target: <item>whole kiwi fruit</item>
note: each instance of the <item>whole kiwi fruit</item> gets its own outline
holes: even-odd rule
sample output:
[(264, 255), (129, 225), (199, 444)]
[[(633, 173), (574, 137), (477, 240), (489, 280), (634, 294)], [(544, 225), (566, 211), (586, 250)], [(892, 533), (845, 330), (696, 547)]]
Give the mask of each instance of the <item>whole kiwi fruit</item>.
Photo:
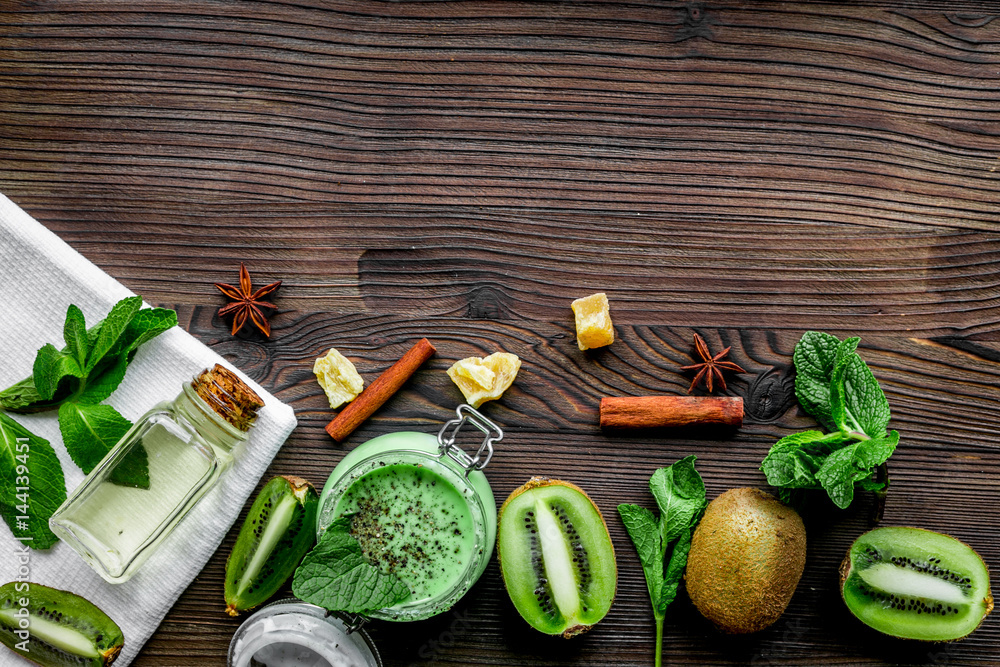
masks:
[(773, 624), (783, 613), (792, 597), (804, 569), (806, 554), (806, 533), (800, 516), (773, 496), (756, 488), (737, 488), (725, 492), (711, 502), (693, 535), (685, 576), (687, 591), (698, 610), (724, 632), (734, 634), (757, 632)]

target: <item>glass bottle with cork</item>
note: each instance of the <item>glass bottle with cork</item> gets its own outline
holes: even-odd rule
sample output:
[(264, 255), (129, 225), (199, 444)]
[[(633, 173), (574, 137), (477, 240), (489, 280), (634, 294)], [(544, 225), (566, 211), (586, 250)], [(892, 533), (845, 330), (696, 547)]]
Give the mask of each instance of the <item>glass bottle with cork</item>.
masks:
[(198, 374), (173, 401), (161, 402), (140, 418), (50, 518), (50, 527), (56, 535), (79, 553), (104, 579), (112, 583), (126, 582), (179, 522), (231, 466), (256, 419), (258, 410), (264, 405), (262, 399), (234, 373), (219, 364)]

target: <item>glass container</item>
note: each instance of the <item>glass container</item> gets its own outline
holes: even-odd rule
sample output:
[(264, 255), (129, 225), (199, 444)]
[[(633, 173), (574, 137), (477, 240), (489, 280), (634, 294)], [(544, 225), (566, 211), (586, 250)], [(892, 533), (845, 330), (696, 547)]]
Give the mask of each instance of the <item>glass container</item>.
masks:
[[(395, 605), (368, 614), (382, 620), (405, 621), (425, 619), (450, 609), (479, 579), (491, 557), (495, 543), (497, 512), (493, 493), (483, 471), (492, 456), (494, 444), (504, 436), (498, 427), (466, 404), (456, 409), (457, 418), (446, 423), (436, 438), (428, 433), (400, 432), (379, 436), (355, 448), (333, 470), (322, 492), (317, 520), (318, 535), (338, 517), (351, 514), (352, 532), (359, 541), (367, 558), (381, 569), (397, 575), (412, 591), (409, 598)], [(463, 425), (472, 424), (485, 435), (476, 455), (470, 456), (454, 442)]]
[(291, 598), (270, 604), (250, 616), (239, 628), (230, 643), (227, 667), (382, 667), (381, 659), (369, 636), (348, 620), (338, 615), (329, 613), (320, 607)]
[(246, 440), (263, 400), (227, 368), (218, 365), (197, 375), (173, 401), (160, 403), (140, 418), (49, 519), (52, 531), (81, 555), (104, 579), (114, 584), (127, 581), (170, 532), (231, 465), (239, 445)]

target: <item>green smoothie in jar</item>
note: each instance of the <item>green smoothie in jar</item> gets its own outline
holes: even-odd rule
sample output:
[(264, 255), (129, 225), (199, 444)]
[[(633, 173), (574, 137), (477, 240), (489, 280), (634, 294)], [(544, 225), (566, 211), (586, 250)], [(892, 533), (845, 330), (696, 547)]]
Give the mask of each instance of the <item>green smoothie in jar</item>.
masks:
[[(411, 595), (404, 601), (370, 615), (385, 620), (421, 620), (446, 611), (467, 592), (484, 571), (494, 548), (496, 532), (496, 507), (493, 493), (481, 469), (489, 462), (493, 443), (502, 438), (502, 431), (471, 408), (463, 405), (457, 411), (460, 418), (447, 423), (438, 437), (418, 432), (400, 432), (374, 438), (351, 451), (333, 471), (323, 490), (317, 522), (318, 535), (339, 516), (353, 514), (352, 533), (359, 542), (367, 560), (384, 572), (397, 575), (408, 587)], [(472, 458), (454, 444), (454, 435), (468, 421), (487, 435), (476, 456)]]

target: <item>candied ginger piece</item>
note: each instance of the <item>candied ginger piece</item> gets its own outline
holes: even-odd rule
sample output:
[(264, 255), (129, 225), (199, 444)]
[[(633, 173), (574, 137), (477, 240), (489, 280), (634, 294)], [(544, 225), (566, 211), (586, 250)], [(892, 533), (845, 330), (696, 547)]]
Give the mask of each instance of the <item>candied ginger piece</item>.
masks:
[(578, 346), (580, 350), (585, 350), (609, 345), (614, 342), (614, 330), (610, 315), (608, 298), (605, 293), (597, 293), (573, 301), (571, 306), (575, 316), (575, 320)]
[(320, 385), (324, 390), (328, 398), (331, 408), (336, 408), (355, 399), (363, 390), (364, 382), (352, 362), (332, 347), (325, 356), (316, 359), (313, 370)]
[(484, 358), (472, 357), (457, 361), (446, 371), (464, 395), (468, 404), (474, 408), (478, 408), (484, 402), (497, 399), (511, 386), (521, 365), (519, 358), (511, 353), (497, 352)]

